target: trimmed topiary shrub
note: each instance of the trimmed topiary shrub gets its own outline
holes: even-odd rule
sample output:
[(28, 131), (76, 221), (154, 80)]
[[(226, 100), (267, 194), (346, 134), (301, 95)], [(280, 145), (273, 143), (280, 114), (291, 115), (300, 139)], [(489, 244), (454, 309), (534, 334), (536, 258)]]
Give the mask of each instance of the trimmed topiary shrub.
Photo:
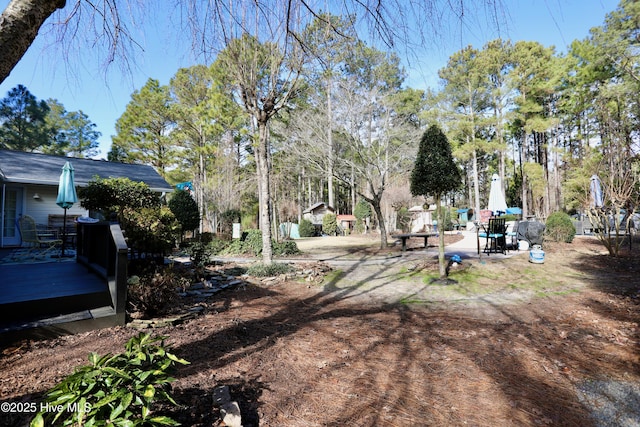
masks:
[(301, 237), (311, 237), (315, 236), (315, 228), (314, 226), (310, 221), (306, 219), (302, 219), (299, 224), (298, 230)]
[(559, 242), (571, 243), (575, 236), (576, 230), (574, 224), (573, 224), (569, 215), (563, 212), (558, 211), (553, 213), (547, 218), (545, 234), (552, 240)]

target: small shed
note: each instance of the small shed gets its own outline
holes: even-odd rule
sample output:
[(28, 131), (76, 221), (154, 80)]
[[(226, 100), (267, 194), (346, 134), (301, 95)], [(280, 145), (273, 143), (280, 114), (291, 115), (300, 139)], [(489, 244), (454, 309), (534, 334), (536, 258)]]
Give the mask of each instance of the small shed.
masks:
[(324, 215), (331, 213), (331, 214), (336, 213), (334, 209), (323, 202), (319, 202), (306, 209), (303, 213), (303, 218), (309, 220), (312, 224), (321, 226), (323, 222)]
[(430, 230), (432, 223), (432, 216), (430, 211), (423, 208), (423, 206), (417, 205), (408, 209), (412, 216), (411, 225), (410, 229), (412, 233), (422, 232)]
[(337, 221), (338, 225), (343, 229), (341, 230), (347, 230), (351, 231), (354, 229), (356, 221), (356, 217), (353, 215), (348, 215), (344, 214), (346, 215), (337, 215)]

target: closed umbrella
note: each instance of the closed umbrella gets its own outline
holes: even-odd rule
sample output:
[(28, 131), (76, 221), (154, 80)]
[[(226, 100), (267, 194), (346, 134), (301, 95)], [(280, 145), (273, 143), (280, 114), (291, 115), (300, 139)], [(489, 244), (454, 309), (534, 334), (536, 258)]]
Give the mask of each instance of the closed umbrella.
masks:
[(64, 256), (66, 237), (66, 220), (67, 210), (77, 202), (77, 196), (74, 183), (74, 168), (68, 160), (62, 168), (62, 172), (60, 176), (58, 192), (56, 203), (58, 205), (64, 209), (63, 224), (63, 239), (61, 256)]
[(590, 179), (591, 206), (597, 208), (603, 206), (603, 201), (602, 186), (598, 176), (594, 174)]
[(488, 206), (487, 209), (492, 211), (493, 215), (498, 215), (507, 211), (507, 206), (506, 202), (505, 197), (502, 191), (500, 178), (497, 174), (493, 174), (490, 189)]

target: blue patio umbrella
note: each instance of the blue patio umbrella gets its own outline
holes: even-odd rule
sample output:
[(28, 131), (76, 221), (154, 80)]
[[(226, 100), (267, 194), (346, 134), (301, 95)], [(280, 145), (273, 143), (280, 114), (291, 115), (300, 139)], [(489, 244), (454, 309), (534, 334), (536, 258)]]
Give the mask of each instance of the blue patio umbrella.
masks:
[(56, 201), (57, 205), (64, 209), (63, 224), (63, 239), (61, 256), (65, 256), (64, 254), (66, 239), (66, 219), (67, 209), (71, 208), (78, 200), (74, 182), (74, 169), (70, 162), (67, 161), (62, 168), (62, 172), (60, 176), (59, 183), (58, 193)]

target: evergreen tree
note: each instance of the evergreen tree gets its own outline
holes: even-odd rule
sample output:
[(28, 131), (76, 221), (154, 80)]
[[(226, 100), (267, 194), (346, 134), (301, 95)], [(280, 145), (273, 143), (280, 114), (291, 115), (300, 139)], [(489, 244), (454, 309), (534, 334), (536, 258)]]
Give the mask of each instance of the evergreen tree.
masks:
[(87, 114), (81, 111), (68, 112), (60, 102), (54, 99), (50, 99), (46, 101), (50, 109), (45, 121), (52, 130), (52, 144), (43, 149), (43, 152), (50, 154), (85, 158), (89, 158), (98, 154), (98, 139), (101, 135), (100, 131), (95, 130), (96, 124), (90, 121)]
[(182, 190), (177, 190), (168, 202), (168, 207), (181, 225), (183, 233), (187, 231), (192, 231), (198, 228), (200, 223), (200, 217), (198, 205), (189, 192)]
[(113, 154), (107, 156), (111, 159), (118, 159), (126, 163), (134, 163), (151, 164), (165, 178), (167, 170), (176, 165), (176, 151), (169, 136), (170, 131), (174, 125), (170, 109), (170, 95), (168, 86), (161, 86), (157, 80), (150, 78), (142, 89), (133, 93), (125, 111), (116, 123), (116, 135), (112, 137), (112, 148)]
[(45, 101), (38, 101), (35, 96), (31, 94), (25, 86), (19, 85), (9, 92), (6, 98), (0, 101), (0, 148), (23, 151), (33, 151), (51, 145), (53, 132), (46, 122), (46, 118), (49, 112), (49, 107)]
[[(461, 173), (452, 156), (450, 144), (446, 136), (438, 126), (432, 124), (425, 132), (422, 137), (416, 159), (414, 168), (411, 175), (410, 189), (413, 196), (434, 196), (437, 207), (440, 207), (442, 197), (445, 193), (458, 189), (461, 184)], [(441, 279), (446, 279), (446, 270), (444, 254), (444, 229), (439, 234), (439, 271)], [(443, 218), (436, 217), (438, 223), (443, 225)], [(435, 212), (442, 212), (440, 208)]]

